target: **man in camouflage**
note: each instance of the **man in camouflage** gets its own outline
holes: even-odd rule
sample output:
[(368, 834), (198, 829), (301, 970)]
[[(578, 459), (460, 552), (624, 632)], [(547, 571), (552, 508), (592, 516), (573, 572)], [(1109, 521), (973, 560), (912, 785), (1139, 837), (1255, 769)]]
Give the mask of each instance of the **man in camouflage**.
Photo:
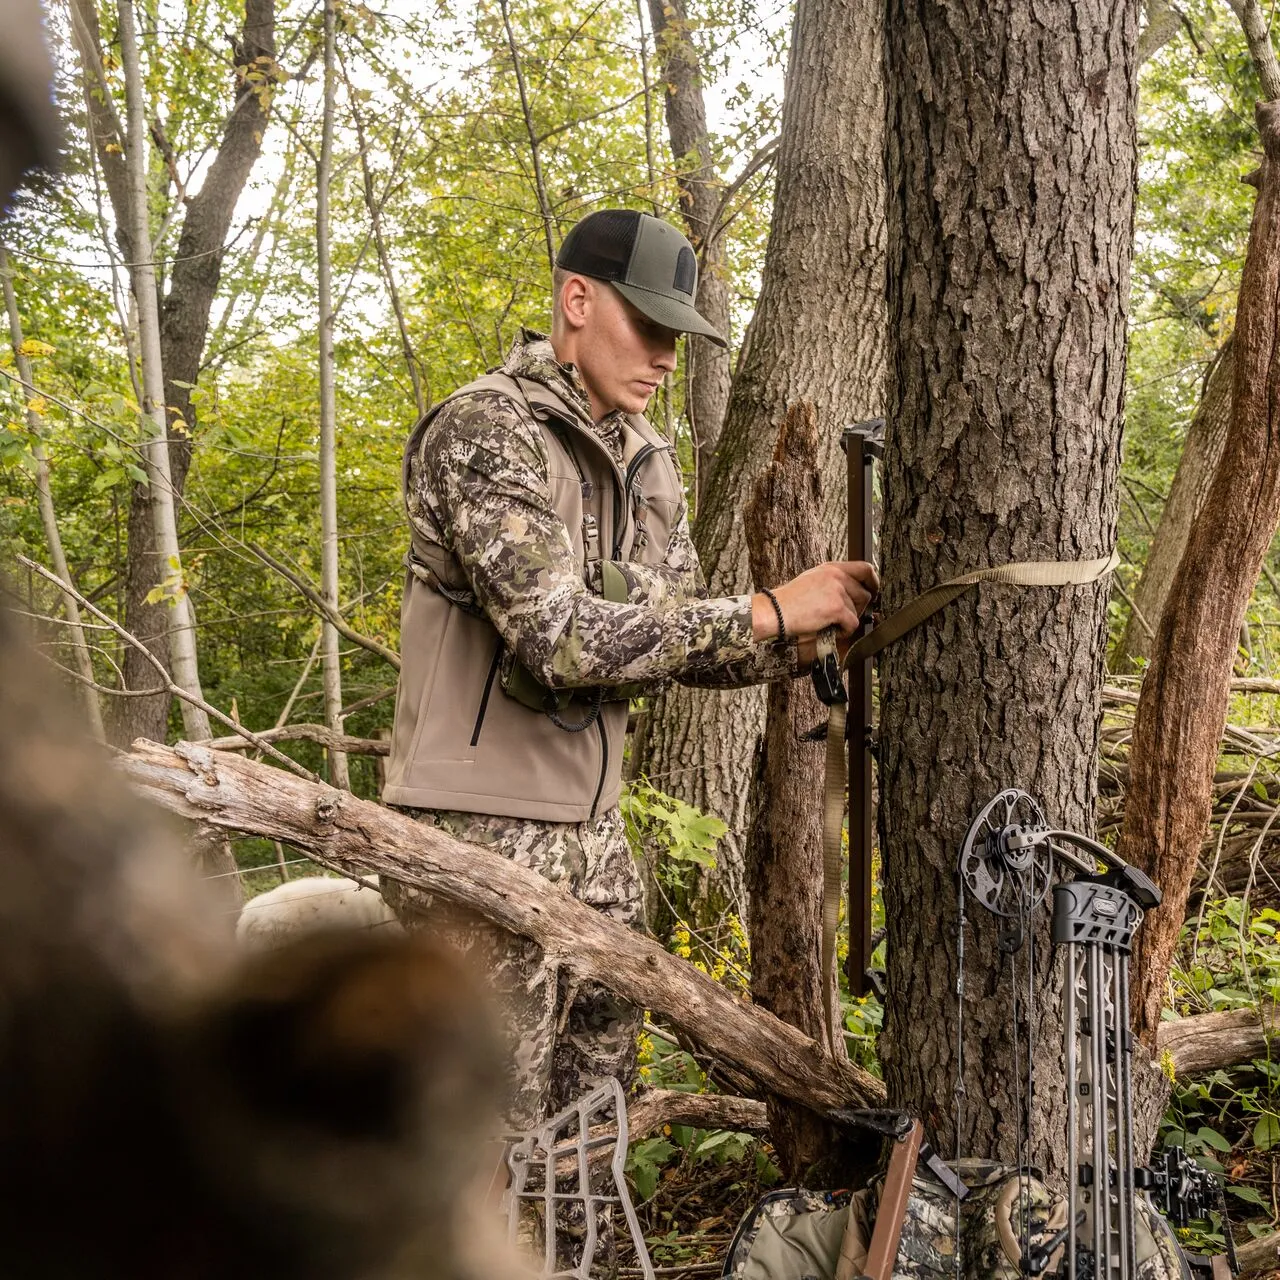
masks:
[[(641, 887), (618, 808), (628, 696), (668, 681), (727, 687), (798, 675), (816, 633), (833, 625), (847, 637), (877, 586), (872, 566), (860, 563), (822, 564), (770, 593), (709, 599), (692, 543), (674, 450), (641, 416), (658, 384), (675, 367), (677, 334), (694, 331), (724, 342), (695, 310), (696, 259), (685, 237), (657, 219), (630, 211), (605, 211), (586, 218), (569, 233), (557, 259), (552, 335), (524, 331), (500, 369), (452, 395), (418, 423), (405, 452), (405, 493), (412, 540), (402, 615), (402, 670), (385, 798), (460, 838), (485, 845), (558, 883), (576, 897), (633, 929), (644, 928)], [(571, 984), (530, 943), (391, 883), (385, 895), (405, 921), (446, 932), (481, 962), (509, 1003), (512, 1046), (509, 1122), (525, 1129), (611, 1076), (631, 1081), (640, 1013), (601, 986)]]

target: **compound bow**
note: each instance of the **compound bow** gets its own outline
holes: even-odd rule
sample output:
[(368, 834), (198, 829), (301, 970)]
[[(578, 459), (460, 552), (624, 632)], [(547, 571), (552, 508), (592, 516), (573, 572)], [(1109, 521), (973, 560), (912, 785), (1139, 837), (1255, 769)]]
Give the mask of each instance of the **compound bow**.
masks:
[[(1220, 1183), (1176, 1147), (1167, 1149), (1152, 1168), (1136, 1166), (1132, 1114), (1132, 1037), (1129, 1020), (1129, 959), (1133, 937), (1146, 911), (1159, 904), (1162, 894), (1149, 877), (1088, 836), (1050, 827), (1038, 803), (1024, 791), (1007, 788), (983, 808), (968, 828), (957, 864), (959, 902), (956, 1133), (962, 1132), (965, 902), (970, 897), (1004, 921), (998, 947), (1012, 958), (1026, 946), (1029, 952), (1027, 992), (1034, 999), (1035, 956), (1033, 915), (1052, 891), (1051, 940), (1065, 954), (1064, 1049), (1069, 1183), (1067, 1226), (1033, 1250), (1024, 1218), (1022, 1272), (1030, 1277), (1046, 1273), (1052, 1255), (1066, 1242), (1062, 1280), (1138, 1280), (1136, 1197), (1142, 1193), (1178, 1227), (1214, 1208), (1222, 1210), (1231, 1271), (1237, 1268)], [(1034, 1078), (1034, 1010), (1026, 1018), (1027, 1089), (1025, 1109), (1021, 1098), (1021, 1070), (1014, 1056), (1021, 1124), (1019, 1174), (1029, 1168), (1029, 1108)], [(1188, 1262), (1221, 1274), (1220, 1261), (1188, 1256)], [(1053, 883), (1062, 872), (1074, 873), (1071, 879)]]

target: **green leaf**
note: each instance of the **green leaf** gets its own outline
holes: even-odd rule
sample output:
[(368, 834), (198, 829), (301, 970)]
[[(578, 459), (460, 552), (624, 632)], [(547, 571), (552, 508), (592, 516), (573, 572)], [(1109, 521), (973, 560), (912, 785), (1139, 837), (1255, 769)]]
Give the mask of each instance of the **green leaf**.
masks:
[(694, 1147), (692, 1154), (696, 1156), (702, 1156), (739, 1137), (736, 1132), (728, 1130), (716, 1130), (709, 1133)]
[(1260, 1118), (1253, 1130), (1253, 1144), (1260, 1151), (1267, 1151), (1280, 1143), (1280, 1117), (1273, 1113), (1268, 1113)]
[(642, 1200), (648, 1200), (653, 1196), (656, 1190), (660, 1170), (655, 1166), (647, 1164), (631, 1166), (630, 1172), (637, 1194)]
[(1225, 1153), (1229, 1153), (1232, 1149), (1232, 1144), (1224, 1137), (1213, 1129), (1206, 1126), (1200, 1128), (1197, 1135), (1201, 1142), (1208, 1146)]
[(1226, 1190), (1244, 1202), (1266, 1208), (1270, 1207), (1268, 1203), (1255, 1188), (1248, 1186), (1239, 1186), (1228, 1184)]

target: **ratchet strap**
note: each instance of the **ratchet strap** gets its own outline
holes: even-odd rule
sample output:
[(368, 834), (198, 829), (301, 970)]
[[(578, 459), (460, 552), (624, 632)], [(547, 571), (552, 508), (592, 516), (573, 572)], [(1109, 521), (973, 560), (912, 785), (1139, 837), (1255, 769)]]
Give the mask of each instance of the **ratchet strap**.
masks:
[[(832, 627), (820, 634), (812, 678), (819, 697), (831, 708), (826, 737), (823, 836), (824, 877), (821, 945), (821, 967), (825, 1022), (829, 1049), (835, 1055), (840, 1030), (832, 971), (841, 886), (841, 848), (847, 778), (845, 743), (847, 699), (836, 654), (835, 631)], [(844, 669), (872, 657), (897, 641), (975, 585), (990, 582), (1021, 586), (1079, 586), (1097, 581), (1118, 566), (1119, 554), (1114, 552), (1110, 556), (1086, 561), (1017, 562), (964, 574), (922, 592), (855, 643), (846, 654)]]

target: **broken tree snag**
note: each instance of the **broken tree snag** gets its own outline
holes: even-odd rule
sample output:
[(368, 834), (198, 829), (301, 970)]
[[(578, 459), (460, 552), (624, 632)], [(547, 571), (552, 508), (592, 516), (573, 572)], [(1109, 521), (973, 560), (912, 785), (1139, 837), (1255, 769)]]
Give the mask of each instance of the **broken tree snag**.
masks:
[(1211, 487), (1188, 535), (1186, 548), (1158, 627), (1135, 718), (1123, 826), (1118, 845), (1119, 855), (1143, 868), (1163, 888), (1163, 905), (1149, 913), (1135, 944), (1133, 978), (1134, 1027), (1149, 1046), (1155, 1043), (1168, 973), (1211, 810), (1213, 777), (1228, 706), (1229, 685), (1241, 622), (1280, 517), (1280, 355), (1277, 308), (1280, 291), (1280, 102), (1259, 103), (1256, 114), (1264, 154), (1238, 300), (1231, 421)]
[[(749, 905), (748, 929), (751, 951), (752, 1001), (819, 1041), (823, 1039), (824, 1008), (820, 954), (823, 877), (822, 827), (825, 744), (806, 739), (806, 734), (828, 716), (807, 678), (774, 682), (768, 689), (766, 722), (753, 779), (745, 874)], [(788, 407), (771, 463), (757, 476), (743, 514), (752, 578), (757, 587), (775, 587), (830, 557), (823, 528), (817, 418), (812, 403), (802, 402)], [(794, 1179), (831, 1152), (836, 1133), (811, 1111), (775, 1097), (769, 1103), (770, 1135), (785, 1177)], [(844, 1057), (843, 1041), (836, 1050)]]
[(674, 1027), (765, 1089), (819, 1110), (848, 1105), (883, 1106), (883, 1085), (868, 1073), (847, 1062), (835, 1062), (822, 1046), (768, 1013), (739, 1000), (708, 977), (658, 945), (579, 902), (543, 877), (479, 846), (460, 841), (393, 810), (233, 754), (185, 744), (172, 748), (141, 740), (118, 762), (142, 794), (181, 816), (221, 828), (288, 842), (325, 866), (353, 876), (383, 875), (469, 908), (507, 930), (533, 939), (574, 979), (598, 981), (631, 1002), (661, 1014)]
[(1156, 1043), (1160, 1054), (1169, 1053), (1176, 1076), (1180, 1078), (1246, 1063), (1267, 1056), (1269, 1039), (1280, 1033), (1280, 1017), (1275, 1003), (1267, 1003), (1261, 1010), (1245, 1009), (1209, 1013), (1163, 1022), (1158, 1027)]

